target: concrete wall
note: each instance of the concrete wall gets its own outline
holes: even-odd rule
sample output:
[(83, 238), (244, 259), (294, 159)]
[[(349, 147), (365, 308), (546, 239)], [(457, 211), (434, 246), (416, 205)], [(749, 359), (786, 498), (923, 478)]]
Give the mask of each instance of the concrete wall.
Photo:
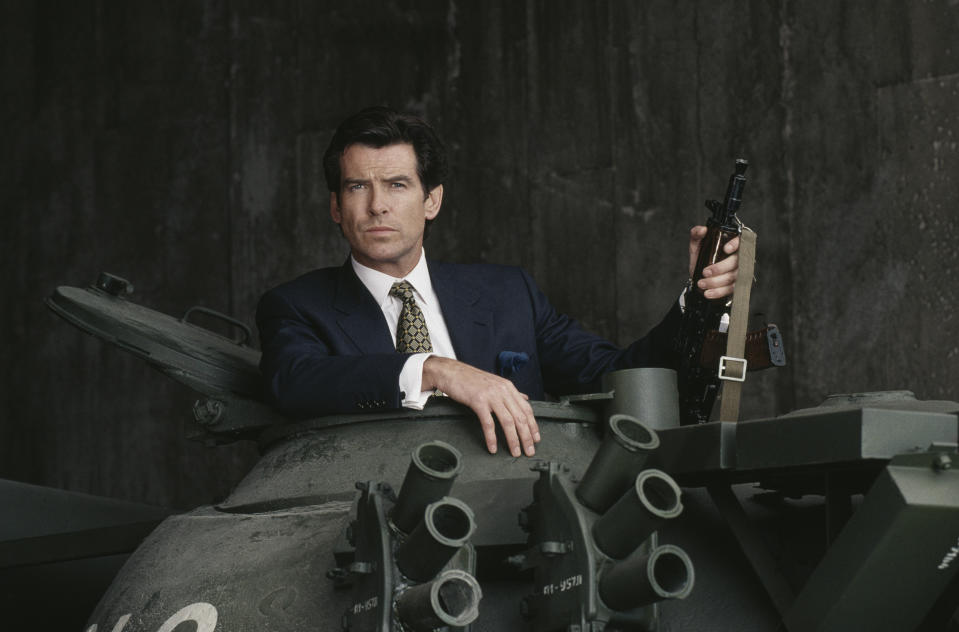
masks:
[(759, 233), (758, 279), (752, 306), (784, 329), (790, 367), (749, 378), (743, 416), (769, 415), (817, 403), (829, 392), (909, 388), (922, 398), (957, 399), (957, 253), (959, 8), (953, 1), (849, 0), (832, 3), (770, 2), (458, 1), (180, 2), (5, 3), (0, 12), (2, 59), (0, 118), (5, 126), (0, 182), (4, 222), (0, 271), (7, 284), (0, 325), (7, 334), (0, 380), (0, 477), (180, 507), (212, 501), (225, 493), (256, 457), (249, 444), (209, 449), (182, 438), (194, 396), (137, 360), (76, 331), (47, 311), (42, 301), (58, 284), (85, 286), (103, 269), (131, 279), (141, 304), (176, 315), (199, 303), (250, 322), (257, 297), (269, 286), (316, 266), (340, 264), (348, 252), (329, 216), (319, 158), (337, 121), (365, 104), (384, 103), (423, 114), (448, 140), (454, 165), (443, 210), (426, 247), (436, 259), (511, 263), (527, 267), (556, 305), (613, 340), (626, 343), (658, 320), (684, 282), (686, 229), (705, 218), (704, 198), (721, 196), (735, 157), (751, 160), (742, 218)]

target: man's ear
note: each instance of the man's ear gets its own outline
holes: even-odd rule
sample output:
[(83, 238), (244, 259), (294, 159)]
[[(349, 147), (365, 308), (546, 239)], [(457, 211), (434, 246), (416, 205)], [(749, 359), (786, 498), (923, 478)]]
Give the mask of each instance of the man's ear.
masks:
[(335, 223), (340, 224), (342, 219), (342, 216), (339, 208), (338, 201), (338, 195), (334, 192), (330, 192), (330, 211), (331, 217)]
[(426, 219), (433, 220), (438, 214), (441, 207), (443, 195), (443, 185), (441, 184), (433, 188), (429, 193), (424, 203), (426, 211)]

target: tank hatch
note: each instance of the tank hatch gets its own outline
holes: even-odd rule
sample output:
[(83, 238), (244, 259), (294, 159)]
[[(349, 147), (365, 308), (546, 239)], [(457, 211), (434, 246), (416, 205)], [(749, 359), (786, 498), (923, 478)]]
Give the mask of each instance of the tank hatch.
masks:
[[(193, 307), (180, 320), (137, 304), (125, 298), (133, 291), (130, 283), (115, 275), (101, 274), (96, 283), (86, 289), (60, 285), (45, 302), (57, 314), (79, 328), (138, 356), (163, 373), (205, 395), (212, 396), (230, 393), (254, 400), (263, 400), (258, 365), (261, 353), (248, 346), (250, 331), (245, 325), (229, 317), (205, 308)], [(189, 322), (189, 317), (198, 311), (228, 323), (244, 332), (240, 338), (232, 339)]]

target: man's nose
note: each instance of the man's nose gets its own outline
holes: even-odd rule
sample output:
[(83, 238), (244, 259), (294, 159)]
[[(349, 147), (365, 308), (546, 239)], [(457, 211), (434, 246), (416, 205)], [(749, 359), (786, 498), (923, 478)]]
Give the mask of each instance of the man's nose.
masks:
[(388, 211), (387, 201), (385, 191), (382, 191), (378, 186), (372, 186), (369, 204), (369, 213), (376, 215), (384, 213)]

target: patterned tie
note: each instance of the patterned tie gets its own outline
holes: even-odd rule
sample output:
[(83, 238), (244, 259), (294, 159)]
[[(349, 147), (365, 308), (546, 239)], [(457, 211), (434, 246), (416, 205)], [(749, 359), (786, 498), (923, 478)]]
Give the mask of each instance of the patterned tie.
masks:
[(409, 353), (432, 352), (433, 349), (424, 317), (414, 298), (412, 285), (405, 281), (394, 283), (390, 290), (390, 295), (398, 298), (403, 301), (403, 305), (398, 322), (396, 340), (396, 348), (398, 352)]

